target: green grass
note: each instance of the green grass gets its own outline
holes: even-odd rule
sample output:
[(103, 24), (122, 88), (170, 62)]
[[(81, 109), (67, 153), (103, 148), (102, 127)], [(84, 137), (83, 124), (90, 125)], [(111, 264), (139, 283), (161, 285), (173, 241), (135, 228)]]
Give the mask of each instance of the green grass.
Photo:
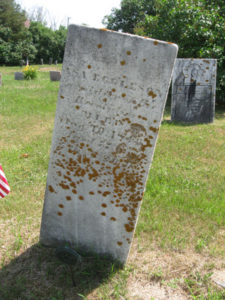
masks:
[[(211, 275), (214, 271), (224, 269), (225, 247), (224, 243), (225, 223), (225, 110), (217, 109), (214, 124), (186, 126), (172, 123), (167, 109), (160, 131), (152, 166), (151, 168), (129, 261), (125, 269), (121, 269), (110, 261), (93, 256), (85, 257), (82, 265), (73, 270), (76, 283), (74, 288), (69, 270), (56, 259), (53, 250), (44, 248), (38, 243), (41, 217), (51, 141), (59, 82), (50, 82), (48, 70), (56, 67), (42, 66), (37, 79), (29, 81), (14, 81), (14, 72), (21, 69), (17, 67), (0, 67), (3, 79), (3, 85), (0, 89), (0, 160), (12, 190), (10, 195), (0, 201), (0, 288), (0, 299), (122, 299), (146, 299), (138, 296), (132, 296), (131, 287), (133, 282), (143, 284), (140, 288), (149, 284), (161, 284), (177, 291), (181, 290), (191, 299), (224, 299), (224, 292), (212, 282)], [(166, 263), (168, 256), (171, 260)]]

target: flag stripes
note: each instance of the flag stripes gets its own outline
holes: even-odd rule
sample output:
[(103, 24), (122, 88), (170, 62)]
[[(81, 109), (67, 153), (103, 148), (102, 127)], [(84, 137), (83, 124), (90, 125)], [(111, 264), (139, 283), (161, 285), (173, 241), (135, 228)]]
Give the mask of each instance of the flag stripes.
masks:
[(2, 198), (6, 196), (10, 191), (10, 188), (4, 173), (2, 168), (0, 164), (0, 198)]

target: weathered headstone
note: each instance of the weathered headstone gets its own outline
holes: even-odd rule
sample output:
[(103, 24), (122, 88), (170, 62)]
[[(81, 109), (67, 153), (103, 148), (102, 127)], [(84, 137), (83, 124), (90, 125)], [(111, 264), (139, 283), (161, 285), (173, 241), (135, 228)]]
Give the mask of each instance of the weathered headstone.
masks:
[(50, 71), (50, 80), (53, 81), (60, 81), (61, 77), (61, 72), (59, 71)]
[(172, 91), (171, 120), (187, 123), (208, 123), (213, 122), (214, 118), (215, 106), (216, 80), (216, 66), (217, 64), (215, 59), (176, 59), (176, 61), (173, 72)]
[(41, 57), (40, 62), (40, 64), (43, 65), (44, 63), (44, 61)]
[(59, 64), (58, 63), (57, 59), (56, 61), (55, 59), (55, 65)]
[(24, 76), (23, 72), (15, 72), (14, 75), (15, 80), (24, 80)]
[(53, 58), (49, 58), (49, 64), (50, 66), (53, 62)]
[(51, 152), (42, 221), (40, 241), (45, 245), (55, 246), (67, 243), (78, 248), (102, 254), (108, 254), (122, 263), (126, 262), (135, 228), (145, 186), (163, 112), (174, 63), (177, 52), (177, 46), (173, 44), (131, 35), (96, 29), (80, 26), (70, 25), (68, 35), (64, 58)]

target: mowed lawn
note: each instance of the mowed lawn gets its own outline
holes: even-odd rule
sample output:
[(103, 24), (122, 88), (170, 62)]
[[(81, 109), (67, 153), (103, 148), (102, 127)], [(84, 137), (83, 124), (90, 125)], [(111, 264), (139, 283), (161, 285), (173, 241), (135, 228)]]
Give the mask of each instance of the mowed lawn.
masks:
[(61, 66), (39, 66), (38, 78), (32, 81), (14, 81), (14, 72), (22, 69), (18, 67), (0, 67), (3, 84), (0, 88), (0, 161), (5, 172), (12, 191), (6, 198), (0, 200), (0, 300), (11, 299), (130, 299), (138, 300), (163, 299), (225, 299), (225, 259), (225, 109), (216, 108), (215, 123), (188, 126), (171, 123), (169, 108), (165, 112), (147, 185), (135, 235), (127, 265), (121, 270), (117, 264), (93, 255), (84, 257), (82, 264), (72, 269), (75, 285), (73, 287), (71, 271), (68, 267), (61, 264), (54, 255), (54, 250), (43, 247), (39, 244), (39, 234), (51, 141), (59, 82), (50, 82), (49, 70), (61, 69)]

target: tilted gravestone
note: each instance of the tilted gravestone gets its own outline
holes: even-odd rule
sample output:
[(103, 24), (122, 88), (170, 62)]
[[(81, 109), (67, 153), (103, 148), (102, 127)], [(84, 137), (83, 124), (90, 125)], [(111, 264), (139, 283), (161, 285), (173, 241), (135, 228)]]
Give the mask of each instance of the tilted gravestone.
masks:
[(42, 220), (40, 241), (46, 246), (55, 246), (67, 243), (77, 248), (110, 255), (122, 263), (126, 262), (135, 228), (149, 170), (161, 121), (177, 50), (177, 46), (173, 44), (131, 35), (73, 25), (70, 25), (65, 52), (55, 121)]
[(217, 64), (215, 59), (176, 59), (176, 61), (173, 72), (172, 89), (172, 94), (171, 117), (172, 121), (178, 121), (186, 123), (208, 123), (213, 122), (214, 118), (215, 106), (216, 80), (216, 66)]
[(14, 79), (17, 80), (24, 80), (24, 76), (23, 72), (15, 72), (14, 75)]

